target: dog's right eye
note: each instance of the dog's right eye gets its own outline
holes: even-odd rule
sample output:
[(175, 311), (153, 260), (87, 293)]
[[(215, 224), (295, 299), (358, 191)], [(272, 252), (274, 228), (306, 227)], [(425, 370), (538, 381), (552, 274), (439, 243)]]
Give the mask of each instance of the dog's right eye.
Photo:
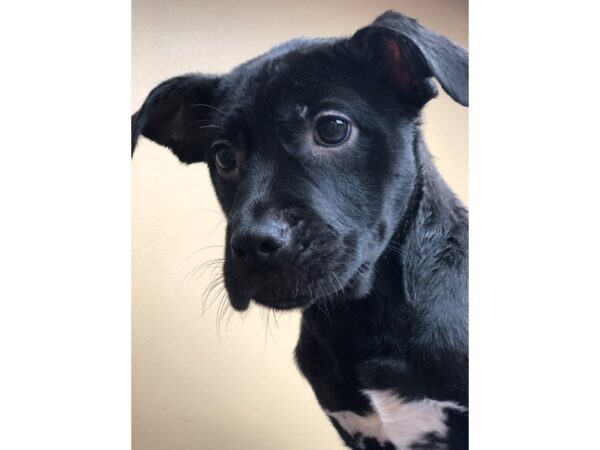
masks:
[(337, 146), (346, 141), (350, 134), (351, 127), (349, 122), (345, 118), (332, 115), (327, 115), (318, 119), (315, 127), (314, 138), (318, 145), (329, 147)]
[(224, 143), (217, 143), (213, 148), (213, 152), (217, 168), (223, 172), (227, 173), (232, 172), (236, 168), (237, 164), (236, 156), (235, 151), (232, 147)]

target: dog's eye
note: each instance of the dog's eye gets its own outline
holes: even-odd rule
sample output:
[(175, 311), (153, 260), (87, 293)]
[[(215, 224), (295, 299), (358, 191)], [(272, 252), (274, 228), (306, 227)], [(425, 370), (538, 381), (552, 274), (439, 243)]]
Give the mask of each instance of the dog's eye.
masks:
[(226, 144), (222, 143), (217, 143), (213, 148), (213, 152), (216, 164), (218, 168), (227, 173), (232, 171), (236, 168), (237, 164), (235, 152), (233, 148)]
[(345, 141), (350, 134), (350, 124), (346, 119), (336, 116), (324, 116), (319, 119), (316, 124), (314, 134), (314, 138), (318, 145), (329, 147), (339, 145)]

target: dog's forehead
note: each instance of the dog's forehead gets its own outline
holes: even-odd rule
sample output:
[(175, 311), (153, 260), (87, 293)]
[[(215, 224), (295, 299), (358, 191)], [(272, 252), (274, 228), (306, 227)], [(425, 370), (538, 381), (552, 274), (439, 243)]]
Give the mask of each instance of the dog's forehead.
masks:
[(233, 70), (232, 73), (263, 74), (279, 70), (284, 66), (299, 69), (297, 65), (311, 60), (315, 60), (332, 54), (332, 50), (342, 42), (342, 38), (330, 38), (316, 39), (298, 38), (286, 42), (274, 47), (270, 50), (242, 64)]
[(385, 88), (373, 83), (368, 71), (356, 66), (355, 60), (344, 51), (344, 39), (326, 39), (322, 40), (296, 40), (284, 44), (239, 66), (222, 79), (216, 105), (223, 114), (215, 114), (214, 121), (223, 132), (221, 137), (245, 146), (247, 149), (258, 146), (265, 150), (273, 143), (286, 146), (292, 149), (300, 148), (298, 144), (311, 132), (310, 127), (320, 114), (333, 113), (347, 117), (357, 128), (376, 129), (385, 121), (382, 111), (388, 111), (394, 102)]
[(335, 82), (331, 65), (336, 58), (335, 46), (339, 44), (340, 39), (296, 39), (277, 46), (268, 52), (240, 65), (227, 75), (224, 85), (225, 102), (237, 107), (244, 106), (255, 106), (259, 103), (267, 107), (279, 106), (282, 101), (287, 106), (295, 101), (295, 105), (306, 102), (299, 101), (323, 90), (327, 84)]

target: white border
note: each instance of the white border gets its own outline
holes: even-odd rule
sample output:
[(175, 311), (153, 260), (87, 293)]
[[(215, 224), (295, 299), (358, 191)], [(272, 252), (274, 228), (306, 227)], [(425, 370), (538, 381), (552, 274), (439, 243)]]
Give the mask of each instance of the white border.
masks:
[(488, 2), (472, 0), (470, 7), (470, 78), (471, 82), (470, 131), (470, 226), (471, 232), (470, 299), (471, 385), (470, 424), (472, 449), (571, 449), (595, 447), (596, 443), (599, 394), (599, 263), (599, 140), (599, 78), (598, 37), (597, 14), (584, 1), (563, 2), (529, 1)]
[(2, 48), (1, 99), (0, 226), (0, 362), (0, 449), (125, 449), (130, 447), (130, 169), (129, 157), (130, 101), (130, 6), (128, 2), (31, 1), (4, 5), (0, 20), (0, 40)]
[[(10, 449), (121, 449), (130, 447), (130, 217), (129, 208), (130, 10), (128, 2), (39, 2), (13, 3), (3, 10), (0, 27), (3, 57), (2, 71), (0, 194), (2, 198), (0, 227), (0, 341), (3, 368), (0, 372), (0, 447)], [(591, 448), (595, 442), (599, 385), (598, 352), (599, 194), (598, 78), (597, 14), (583, 0), (569, 3), (471, 0), (471, 80), (470, 141), (471, 271), (471, 424), (473, 449)]]

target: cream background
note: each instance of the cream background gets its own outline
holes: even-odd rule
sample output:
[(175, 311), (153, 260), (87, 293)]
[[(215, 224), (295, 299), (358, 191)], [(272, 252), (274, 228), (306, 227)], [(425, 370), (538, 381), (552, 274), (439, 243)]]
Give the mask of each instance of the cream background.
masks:
[[(294, 366), (292, 354), (298, 332), (299, 313), (278, 315), (278, 327), (271, 312), (268, 331), (265, 313), (253, 308), (243, 321), (236, 315), (222, 321), (217, 333), (217, 300), (203, 317), (202, 295), (211, 279), (210, 272), (201, 277), (187, 276), (198, 264), (221, 255), (223, 246), (224, 223), (204, 165), (184, 166), (167, 150), (141, 138), (132, 164), (133, 254), (132, 258), (133, 344), (133, 445), (135, 450), (176, 450), (209, 449), (223, 450), (342, 449), (341, 441), (319, 408), (310, 388)], [(287, 39), (300, 36), (346, 36), (373, 20), (377, 15), (390, 7), (420, 19), (422, 23), (467, 46), (467, 2), (446, 0), (384, 1), (312, 1), (296, 2), (251, 1), (133, 0), (132, 8), (132, 112), (138, 108), (149, 91), (163, 79), (189, 71), (221, 73)], [(467, 201), (467, 110), (452, 102), (444, 93), (425, 108), (425, 135), (443, 175), (463, 200)]]

